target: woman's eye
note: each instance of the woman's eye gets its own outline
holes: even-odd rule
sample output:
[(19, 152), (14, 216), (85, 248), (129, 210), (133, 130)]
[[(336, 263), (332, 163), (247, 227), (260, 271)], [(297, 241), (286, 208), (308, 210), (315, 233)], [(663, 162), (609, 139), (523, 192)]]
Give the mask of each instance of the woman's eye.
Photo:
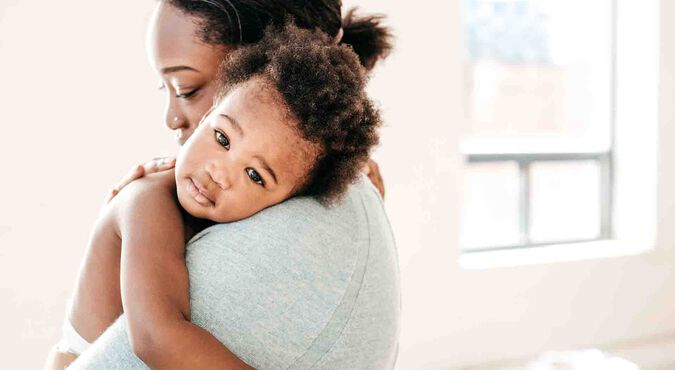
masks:
[(188, 99), (192, 97), (196, 94), (199, 89), (197, 88), (184, 93), (177, 93), (176, 96), (178, 98), (184, 99)]
[(216, 140), (220, 145), (229, 150), (230, 144), (229, 139), (221, 132), (216, 130), (215, 132), (215, 136)]
[(248, 175), (251, 180), (259, 185), (264, 186), (264, 182), (262, 178), (258, 172), (255, 169), (251, 168), (246, 168), (246, 171)]

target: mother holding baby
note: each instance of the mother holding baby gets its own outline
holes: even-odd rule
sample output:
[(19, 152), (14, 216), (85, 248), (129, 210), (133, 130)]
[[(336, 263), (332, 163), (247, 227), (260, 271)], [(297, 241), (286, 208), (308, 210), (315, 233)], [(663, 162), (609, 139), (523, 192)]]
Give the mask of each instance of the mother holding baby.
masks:
[[(349, 187), (344, 197), (332, 207), (325, 207), (311, 197), (297, 197), (243, 220), (209, 227), (190, 240), (186, 247), (186, 260), (189, 274), (191, 321), (209, 331), (234, 356), (222, 359), (218, 368), (300, 369), (393, 369), (397, 353), (400, 311), (400, 297), (397, 260), (392, 234), (377, 189), (384, 194), (376, 165), (372, 161), (367, 168), (371, 181), (364, 177)], [(300, 28), (319, 29), (334, 38), (335, 42), (351, 45), (364, 67), (370, 70), (389, 50), (389, 33), (379, 23), (380, 17), (357, 18), (351, 11), (343, 21), (340, 0), (305, 1), (241, 0), (164, 0), (159, 2), (150, 25), (149, 36), (150, 60), (161, 77), (168, 96), (166, 125), (175, 132), (182, 146), (214, 103), (219, 66), (236, 47), (260, 41), (267, 26), (283, 24), (290, 17)], [(98, 338), (80, 332), (84, 351), (72, 364), (71, 368), (122, 369), (145, 368), (128, 339), (126, 319), (123, 315)], [(111, 197), (137, 177), (171, 168), (173, 161), (153, 162), (135, 169), (112, 193)], [(48, 368), (60, 368), (75, 358), (72, 354), (53, 351), (47, 364)], [(96, 263), (97, 251), (88, 251), (83, 269), (93, 266), (97, 269), (113, 268)], [(190, 359), (215, 353), (180, 353), (184, 368), (191, 368)], [(87, 274), (80, 273), (80, 285)]]

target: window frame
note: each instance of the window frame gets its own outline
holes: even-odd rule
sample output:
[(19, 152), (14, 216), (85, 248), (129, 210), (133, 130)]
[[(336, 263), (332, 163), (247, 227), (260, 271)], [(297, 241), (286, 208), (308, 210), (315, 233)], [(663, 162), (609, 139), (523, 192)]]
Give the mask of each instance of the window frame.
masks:
[[(668, 248), (659, 242), (658, 223), (663, 216), (659, 212), (658, 196), (661, 182), (659, 157), (664, 139), (659, 138), (660, 125), (666, 124), (671, 120), (667, 87), (663, 87), (663, 81), (668, 78), (669, 67), (661, 67), (666, 59), (661, 41), (663, 16), (660, 12), (660, 0), (646, 0), (640, 3), (629, 0), (613, 0), (614, 25), (613, 66), (614, 84), (611, 97), (614, 102), (612, 125), (612, 178), (613, 188), (610, 194), (612, 202), (611, 212), (612, 238), (607, 240), (547, 245), (541, 248), (492, 249), (472, 252), (459, 245), (458, 264), (462, 270), (482, 270), (498, 268), (545, 264), (592, 259), (630, 256), (647, 253), (659, 253), (657, 249)], [(475, 153), (460, 149), (460, 161)]]
[[(518, 165), (519, 177), (519, 196), (518, 207), (520, 244), (506, 245), (490, 247), (474, 247), (470, 249), (464, 249), (464, 253), (471, 253), (495, 250), (525, 248), (604, 240), (612, 238), (612, 194), (613, 190), (612, 167), (614, 161), (612, 149), (602, 152), (514, 153), (497, 154), (493, 153), (479, 153), (465, 154), (468, 165), (479, 163), (491, 163), (514, 162)], [(532, 164), (549, 161), (564, 162), (583, 161), (595, 161), (599, 163), (600, 173), (600, 183), (599, 196), (600, 206), (600, 233), (598, 237), (587, 239), (574, 239), (556, 240), (548, 242), (530, 242), (530, 215), (531, 211), (530, 192), (530, 168)]]
[[(616, 160), (615, 149), (616, 137), (617, 102), (618, 24), (618, 0), (610, 0), (610, 48), (609, 121), (609, 146), (607, 150), (601, 151), (580, 151), (518, 152), (514, 151), (506, 152), (484, 152), (464, 150), (463, 154), (466, 167), (479, 163), (493, 163), (514, 162), (518, 165), (519, 180), (518, 218), (520, 243), (511, 245), (483, 246), (460, 246), (462, 253), (477, 253), (493, 251), (583, 243), (615, 239), (613, 216), (615, 208), (614, 199), (616, 190), (614, 173)], [(600, 231), (598, 237), (587, 239), (577, 239), (555, 240), (544, 242), (531, 242), (530, 233), (530, 219), (531, 209), (530, 194), (531, 182), (530, 169), (532, 164), (549, 161), (564, 162), (572, 162), (581, 160), (588, 160), (595, 161), (599, 164), (600, 172), (599, 206), (600, 214)]]

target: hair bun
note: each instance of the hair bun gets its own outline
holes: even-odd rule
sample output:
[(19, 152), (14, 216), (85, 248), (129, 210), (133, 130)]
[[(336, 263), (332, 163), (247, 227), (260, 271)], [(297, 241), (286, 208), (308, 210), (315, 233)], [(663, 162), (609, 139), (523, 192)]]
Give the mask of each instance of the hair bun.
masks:
[(350, 45), (359, 58), (361, 63), (366, 69), (371, 70), (378, 61), (387, 57), (392, 48), (392, 35), (390, 29), (382, 25), (381, 23), (385, 16), (380, 14), (361, 16), (355, 15), (357, 8), (351, 8), (341, 22), (344, 30), (344, 34), (340, 43)]

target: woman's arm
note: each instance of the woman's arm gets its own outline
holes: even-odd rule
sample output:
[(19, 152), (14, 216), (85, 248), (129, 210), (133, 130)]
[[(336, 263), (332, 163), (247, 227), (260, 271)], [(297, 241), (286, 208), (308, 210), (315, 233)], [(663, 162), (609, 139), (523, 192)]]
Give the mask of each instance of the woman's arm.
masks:
[(50, 351), (47, 358), (44, 368), (46, 370), (62, 370), (64, 369), (77, 359), (76, 355), (69, 353), (59, 352), (57, 346), (54, 346)]
[(128, 186), (130, 191), (120, 193), (122, 203), (117, 220), (122, 243), (121, 276), (122, 301), (127, 318), (130, 342), (134, 352), (150, 367), (164, 369), (207, 369), (212, 368), (225, 369), (252, 369), (247, 364), (240, 360), (207, 331), (189, 321), (190, 317), (188, 290), (188, 277), (185, 261), (184, 225), (175, 195), (174, 171), (165, 171), (137, 181)]

